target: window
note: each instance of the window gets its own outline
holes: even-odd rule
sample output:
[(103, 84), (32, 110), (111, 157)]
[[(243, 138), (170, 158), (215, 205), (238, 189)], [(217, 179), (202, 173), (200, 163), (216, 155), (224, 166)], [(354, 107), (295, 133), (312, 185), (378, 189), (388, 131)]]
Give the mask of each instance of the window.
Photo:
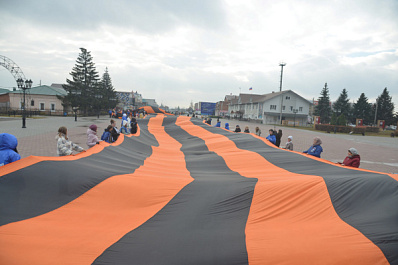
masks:
[(303, 111), (303, 107), (299, 107), (299, 111), (302, 112)]
[(51, 111), (55, 111), (55, 104), (53, 103), (51, 103)]
[(293, 111), (293, 106), (290, 106), (290, 111)]
[(45, 106), (44, 103), (40, 103), (40, 110), (45, 110)]
[(283, 106), (282, 109), (285, 110), (285, 106)]
[(271, 110), (275, 109), (276, 111), (276, 105), (270, 105), (270, 110)]
[(31, 100), (31, 106), (34, 106), (34, 100)]
[(285, 98), (286, 100), (290, 100), (290, 96), (286, 96)]

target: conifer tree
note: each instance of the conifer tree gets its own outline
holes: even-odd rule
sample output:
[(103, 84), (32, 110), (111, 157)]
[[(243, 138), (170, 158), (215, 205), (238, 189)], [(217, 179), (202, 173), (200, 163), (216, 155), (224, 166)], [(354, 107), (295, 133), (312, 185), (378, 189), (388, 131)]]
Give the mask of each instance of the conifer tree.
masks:
[(354, 103), (353, 112), (353, 117), (352, 122), (354, 123), (356, 119), (363, 119), (363, 124), (365, 125), (369, 125), (373, 123), (372, 114), (372, 105), (369, 103), (367, 98), (363, 92), (358, 99), (356, 103)]
[(101, 104), (102, 108), (110, 109), (114, 108), (117, 104), (117, 100), (116, 93), (112, 84), (111, 78), (108, 71), (108, 70), (107, 66), (101, 80), (101, 93), (102, 97)]
[(349, 102), (347, 91), (344, 87), (339, 97), (333, 105), (334, 111), (335, 113), (336, 111), (336, 115), (339, 116), (342, 114), (347, 118), (347, 117), (349, 118), (351, 114), (351, 108)]
[(329, 91), (327, 85), (327, 83), (325, 83), (325, 85), (321, 92), (321, 96), (318, 99), (318, 104), (315, 108), (315, 115), (316, 115), (320, 116), (320, 120), (322, 124), (325, 124), (330, 122), (331, 110), (330, 104)]
[(377, 106), (376, 123), (378, 119), (379, 120), (385, 120), (385, 124), (388, 125), (392, 124), (394, 120), (394, 103), (392, 102), (392, 98), (389, 94), (389, 93), (386, 87), (378, 98), (377, 101)]
[(73, 107), (78, 107), (83, 114), (87, 115), (88, 110), (93, 109), (95, 102), (95, 96), (98, 92), (99, 86), (99, 76), (96, 70), (91, 54), (84, 48), (80, 48), (81, 52), (78, 57), (75, 65), (72, 69), (71, 73), (72, 79), (66, 79), (67, 84), (62, 87), (69, 93), (63, 98), (64, 106), (66, 102)]

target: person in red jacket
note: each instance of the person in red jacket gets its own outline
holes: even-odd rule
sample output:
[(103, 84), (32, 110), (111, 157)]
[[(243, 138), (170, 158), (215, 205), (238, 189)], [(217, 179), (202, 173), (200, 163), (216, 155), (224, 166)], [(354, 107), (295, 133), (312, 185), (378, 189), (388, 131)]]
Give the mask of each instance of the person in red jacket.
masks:
[(350, 148), (348, 151), (348, 155), (344, 160), (343, 162), (337, 162), (343, 166), (354, 167), (358, 168), (360, 164), (360, 156), (355, 148)]

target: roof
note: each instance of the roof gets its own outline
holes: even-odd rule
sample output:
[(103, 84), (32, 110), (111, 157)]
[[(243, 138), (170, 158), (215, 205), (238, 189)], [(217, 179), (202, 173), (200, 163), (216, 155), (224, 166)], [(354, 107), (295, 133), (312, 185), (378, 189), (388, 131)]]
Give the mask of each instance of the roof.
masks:
[(6, 94), (12, 91), (9, 91), (11, 90), (5, 89), (0, 88), (0, 94)]
[[(63, 88), (53, 87), (45, 85), (41, 85), (43, 86), (32, 87), (32, 88), (28, 90), (30, 95), (56, 95), (63, 96), (67, 95), (67, 93)], [(11, 91), (8, 93), (12, 93), (19, 94), (24, 92), (20, 89), (15, 91)]]
[(231, 100), (231, 104), (245, 104), (256, 103), (265, 102), (273, 98), (280, 96), (281, 94), (292, 93), (301, 98), (310, 104), (312, 104), (312, 103), (295, 92), (291, 90), (283, 90), (285, 91), (274, 92), (266, 94), (261, 95), (257, 94), (240, 94), (239, 97), (239, 101), (237, 100)]

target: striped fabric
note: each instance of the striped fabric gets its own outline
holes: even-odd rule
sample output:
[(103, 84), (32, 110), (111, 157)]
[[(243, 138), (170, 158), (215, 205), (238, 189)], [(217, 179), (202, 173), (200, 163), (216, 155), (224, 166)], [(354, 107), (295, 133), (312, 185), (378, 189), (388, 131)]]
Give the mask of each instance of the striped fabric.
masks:
[(57, 157), (29, 157), (2, 167), (0, 173), (0, 264), (238, 264), (398, 264), (398, 176), (364, 170), (341, 167), (324, 160), (277, 148), (264, 139), (253, 134), (235, 133), (209, 126), (196, 119), (184, 116), (179, 117), (160, 114), (140, 119), (138, 132), (134, 135), (123, 135), (113, 144), (102, 143), (77, 156)]

